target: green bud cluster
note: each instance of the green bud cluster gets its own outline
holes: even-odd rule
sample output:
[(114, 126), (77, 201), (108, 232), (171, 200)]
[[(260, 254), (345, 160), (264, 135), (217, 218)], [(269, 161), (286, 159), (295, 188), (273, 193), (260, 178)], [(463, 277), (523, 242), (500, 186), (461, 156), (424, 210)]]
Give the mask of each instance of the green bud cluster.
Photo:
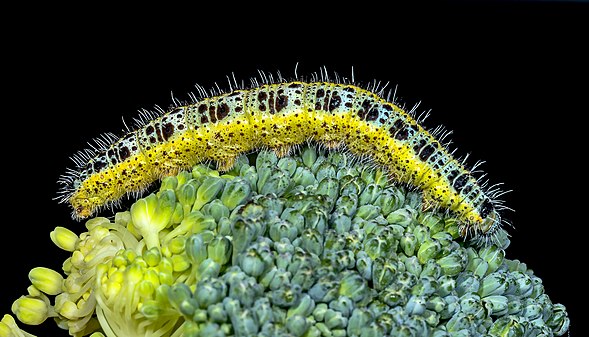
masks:
[[(384, 172), (354, 161), (344, 153), (319, 151), (306, 146), (297, 156), (278, 158), (269, 150), (239, 158), (234, 167), (223, 175), (203, 164), (163, 180), (159, 190), (137, 201), (128, 212), (118, 213), (113, 224), (102, 217), (87, 222), (88, 232), (79, 237), (59, 227), (50, 236), (58, 246), (74, 253), (64, 265), (65, 280), (55, 272), (44, 269), (31, 270), (32, 293), (16, 301), (13, 310), (19, 320), (28, 324), (39, 324), (47, 317), (53, 317), (74, 336), (154, 336), (283, 336), (287, 337), (352, 336), (560, 336), (568, 331), (569, 321), (565, 307), (551, 302), (539, 279), (524, 263), (505, 258), (505, 249), (510, 243), (505, 232), (500, 230), (493, 245), (460, 239), (458, 223), (450, 215), (422, 210), (421, 194), (391, 184)], [(0, 336), (12, 336), (2, 331), (20, 331), (11, 316), (5, 316), (0, 326)], [(48, 295), (67, 298), (61, 305), (49, 306)]]

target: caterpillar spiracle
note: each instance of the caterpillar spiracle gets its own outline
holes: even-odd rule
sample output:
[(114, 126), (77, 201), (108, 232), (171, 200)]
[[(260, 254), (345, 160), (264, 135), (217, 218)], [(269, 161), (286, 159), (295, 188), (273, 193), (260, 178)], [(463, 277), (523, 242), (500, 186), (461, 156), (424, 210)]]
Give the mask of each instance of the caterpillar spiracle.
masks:
[(287, 81), (281, 77), (277, 82), (264, 76), (261, 82), (254, 78), (249, 87), (230, 82), (230, 90), (226, 92), (217, 91), (209, 95), (198, 85), (201, 97), (191, 96), (192, 102), (184, 104), (177, 101), (167, 112), (153, 113), (144, 111), (134, 129), (127, 128), (126, 133), (119, 137), (109, 134), (98, 140), (92, 150), (81, 151), (72, 157), (76, 167), (68, 170), (59, 180), (61, 186), (58, 199), (71, 205), (73, 218), (78, 220), (89, 217), (101, 208), (116, 203), (126, 194), (139, 193), (155, 181), (204, 161), (215, 161), (219, 170), (229, 170), (238, 156), (262, 148), (272, 149), (279, 156), (284, 156), (294, 147), (307, 142), (314, 142), (331, 149), (342, 147), (352, 154), (368, 158), (387, 172), (392, 180), (412, 186), (421, 190), (426, 205), (443, 209), (451, 213), (459, 220), (462, 236), (472, 235), (489, 238), (502, 223), (500, 212), (505, 207), (496, 198), (501, 192), (495, 187), (488, 188), (467, 169), (464, 162), (454, 158), (440, 139), (444, 138), (441, 132), (429, 132), (419, 124), (413, 113), (407, 112), (393, 101), (384, 98), (376, 85), (363, 88), (355, 84), (354, 80), (338, 79), (332, 82), (325, 72), (319, 76), (315, 75), (309, 81), (301, 80)]

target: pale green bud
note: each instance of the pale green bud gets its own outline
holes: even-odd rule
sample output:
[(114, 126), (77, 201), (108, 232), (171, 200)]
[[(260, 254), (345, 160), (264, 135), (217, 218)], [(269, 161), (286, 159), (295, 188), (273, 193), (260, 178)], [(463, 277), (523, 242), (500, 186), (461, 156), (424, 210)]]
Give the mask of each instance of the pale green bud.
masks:
[(487, 273), (492, 273), (496, 271), (503, 262), (505, 255), (505, 251), (501, 249), (494, 245), (490, 245), (482, 248), (479, 252), (479, 256), (486, 261), (488, 265), (488, 269)]
[(36, 267), (31, 270), (28, 275), (31, 282), (37, 289), (49, 295), (56, 295), (62, 292), (62, 285), (64, 280), (62, 276), (57, 272), (51, 269), (42, 267)]
[(231, 241), (228, 237), (222, 236), (217, 236), (209, 243), (207, 249), (209, 259), (210, 258), (216, 262), (221, 265), (225, 265), (227, 263), (231, 260), (232, 246)]
[(415, 210), (406, 206), (396, 210), (390, 213), (386, 218), (387, 222), (390, 224), (397, 224), (405, 227), (414, 221), (416, 214)]
[(519, 316), (503, 316), (494, 321), (488, 332), (490, 336), (497, 337), (517, 337), (524, 336), (525, 331), (525, 327), (520, 320)]
[(131, 217), (134, 226), (144, 238), (148, 249), (154, 247), (160, 247), (159, 237), (158, 239), (159, 232), (168, 226), (174, 212), (176, 204), (174, 191), (168, 190), (164, 190), (157, 194), (152, 194), (145, 198), (140, 199), (131, 206)]
[(79, 237), (75, 233), (68, 229), (63, 227), (58, 226), (50, 233), (50, 237), (53, 243), (60, 248), (66, 251), (72, 252), (75, 251), (77, 243), (79, 242)]
[(215, 198), (220, 192), (223, 188), (226, 180), (216, 177), (210, 176), (205, 178), (201, 185), (198, 188), (194, 204), (193, 203), (192, 211), (199, 210), (206, 204)]
[(441, 250), (441, 246), (438, 240), (433, 239), (426, 241), (419, 247), (419, 249), (417, 253), (417, 257), (420, 263), (425, 264), (429, 260), (433, 259)]
[(482, 279), (478, 293), (481, 297), (485, 297), (493, 295), (500, 295), (504, 294), (504, 293), (507, 288), (507, 281), (506, 277), (502, 274), (494, 273), (487, 276)]
[(202, 279), (198, 283), (194, 292), (195, 297), (198, 302), (200, 308), (205, 309), (210, 306), (214, 304), (219, 303), (227, 296), (228, 288), (226, 284), (221, 280), (217, 278), (211, 278), (207, 277)]
[(316, 179), (311, 170), (305, 167), (297, 167), (295, 172), (292, 176), (292, 180), (295, 185), (303, 186), (304, 187), (315, 184), (316, 183)]
[(302, 336), (306, 333), (310, 326), (310, 325), (305, 316), (297, 315), (295, 315), (291, 317), (286, 321), (286, 327), (289, 333), (296, 337), (298, 337)]
[(221, 202), (231, 211), (239, 205), (243, 204), (247, 201), (251, 194), (252, 189), (250, 183), (246, 179), (237, 177), (231, 181), (227, 182), (222, 193), (220, 197)]
[(305, 147), (302, 154), (302, 160), (305, 166), (309, 168), (311, 168), (315, 163), (317, 159), (317, 153), (314, 147)]
[(373, 204), (374, 202), (382, 192), (382, 187), (374, 183), (369, 183), (371, 184), (367, 184), (363, 191), (361, 193), (358, 198), (359, 204), (362, 205)]
[(48, 308), (46, 303), (42, 300), (37, 298), (26, 297), (22, 297), (14, 301), (11, 309), (18, 319), (20, 321), (26, 324), (33, 325), (38, 325), (44, 322), (48, 317)]
[(454, 276), (460, 273), (464, 268), (466, 264), (466, 257), (461, 250), (456, 250), (448, 255), (437, 260), (437, 263), (441, 266), (442, 271), (445, 275)]
[(501, 316), (508, 312), (508, 300), (505, 296), (499, 295), (493, 295), (482, 298), (484, 305), (489, 311), (490, 315)]

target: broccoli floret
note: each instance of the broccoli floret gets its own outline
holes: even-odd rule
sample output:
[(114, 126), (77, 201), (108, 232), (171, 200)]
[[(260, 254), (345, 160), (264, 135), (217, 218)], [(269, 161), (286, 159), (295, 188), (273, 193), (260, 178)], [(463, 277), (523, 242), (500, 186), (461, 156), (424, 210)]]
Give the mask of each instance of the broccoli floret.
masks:
[[(392, 184), (383, 171), (355, 161), (344, 153), (306, 147), (297, 155), (281, 158), (268, 151), (241, 157), (230, 171), (222, 175), (204, 164), (163, 180), (159, 190), (135, 202), (128, 211), (117, 213), (113, 219), (98, 217), (86, 222), (87, 231), (79, 236), (60, 226), (50, 234), (56, 246), (73, 253), (63, 264), (64, 276), (45, 267), (31, 270), (29, 293), (14, 302), (12, 312), (25, 324), (40, 324), (50, 317), (73, 336), (115, 337), (152, 336), (268, 336), (318, 337), (324, 336), (560, 336), (568, 332), (569, 320), (565, 307), (551, 302), (539, 278), (522, 262), (505, 258), (505, 250), (510, 243), (506, 233), (500, 229), (492, 245), (460, 238), (457, 221), (451, 215), (422, 210), (421, 194)], [(0, 325), (0, 336), (31, 336), (19, 329), (13, 317), (6, 314)]]

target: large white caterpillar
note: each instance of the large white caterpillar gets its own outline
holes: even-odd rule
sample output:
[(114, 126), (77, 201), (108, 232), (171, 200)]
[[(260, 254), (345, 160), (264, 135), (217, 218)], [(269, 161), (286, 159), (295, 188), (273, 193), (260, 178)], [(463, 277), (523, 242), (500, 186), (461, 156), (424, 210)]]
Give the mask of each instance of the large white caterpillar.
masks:
[(74, 219), (86, 218), (102, 207), (118, 201), (125, 194), (142, 191), (154, 181), (206, 160), (215, 160), (220, 170), (228, 170), (239, 155), (261, 148), (271, 148), (280, 156), (287, 154), (292, 147), (310, 141), (329, 147), (343, 146), (351, 153), (368, 157), (387, 171), (392, 179), (422, 189), (426, 204), (448, 210), (461, 221), (462, 235), (471, 233), (489, 236), (501, 223), (501, 202), (495, 199), (499, 190), (486, 191), (473, 175), (441, 143), (402, 108), (371, 91), (346, 82), (334, 83), (323, 77), (323, 81), (281, 81), (259, 85), (256, 81), (249, 87), (198, 99), (187, 105), (179, 104), (167, 112), (147, 118), (121, 137), (110, 137), (94, 151), (80, 152), (73, 158), (77, 165), (61, 177), (61, 201), (71, 203)]

